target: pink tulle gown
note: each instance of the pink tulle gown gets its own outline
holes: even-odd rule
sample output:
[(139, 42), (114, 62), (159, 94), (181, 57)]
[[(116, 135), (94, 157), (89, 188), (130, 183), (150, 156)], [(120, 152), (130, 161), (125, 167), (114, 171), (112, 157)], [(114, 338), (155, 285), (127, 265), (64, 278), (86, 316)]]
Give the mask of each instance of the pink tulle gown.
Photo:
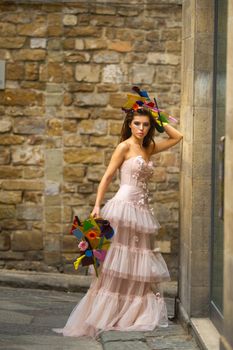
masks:
[(72, 311), (64, 327), (59, 329), (55, 328), (53, 330), (66, 336), (90, 336), (96, 339), (102, 331), (114, 330), (127, 331), (149, 331), (158, 326), (167, 328), (168, 324), (167, 310), (160, 283), (171, 279), (167, 266), (159, 250), (154, 248), (153, 239), (157, 233), (160, 226), (149, 206), (148, 199), (148, 181), (153, 174), (153, 165), (151, 161), (147, 163), (141, 156), (135, 156), (124, 161), (120, 169), (121, 184), (118, 191), (113, 198), (107, 201), (101, 212), (102, 217), (109, 220), (115, 231), (110, 248), (100, 269), (98, 278), (94, 276), (90, 287), (86, 294)]

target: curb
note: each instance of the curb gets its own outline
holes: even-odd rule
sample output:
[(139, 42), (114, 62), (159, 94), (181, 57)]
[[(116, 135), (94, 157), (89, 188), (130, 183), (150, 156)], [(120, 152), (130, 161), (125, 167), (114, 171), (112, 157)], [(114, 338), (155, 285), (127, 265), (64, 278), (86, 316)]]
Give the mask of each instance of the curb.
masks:
[[(85, 276), (83, 275), (79, 275), (60, 273), (39, 272), (31, 271), (14, 270), (0, 269), (0, 286), (6, 286), (20, 288), (47, 289), (70, 292), (86, 292), (90, 286), (91, 282), (93, 278), (92, 275)], [(170, 281), (162, 283), (164, 296), (174, 298), (177, 294), (177, 281)]]

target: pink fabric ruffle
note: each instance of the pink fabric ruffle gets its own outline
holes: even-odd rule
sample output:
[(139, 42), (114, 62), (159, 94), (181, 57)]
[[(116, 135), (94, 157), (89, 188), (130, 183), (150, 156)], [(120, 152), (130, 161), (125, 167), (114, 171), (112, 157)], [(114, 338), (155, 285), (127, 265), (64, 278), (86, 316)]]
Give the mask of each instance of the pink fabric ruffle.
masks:
[(168, 327), (168, 322), (166, 304), (163, 298), (158, 292), (156, 295), (150, 291), (149, 283), (144, 283), (133, 281), (124, 286), (124, 280), (108, 276), (104, 281), (104, 287), (100, 287), (103, 281), (101, 276), (94, 280), (91, 287), (87, 293), (72, 311), (68, 320), (64, 328), (52, 328), (56, 333), (63, 333), (64, 336), (76, 336), (78, 337), (88, 335), (95, 338), (103, 331), (113, 330), (130, 331), (145, 331), (152, 330), (157, 326), (164, 327)]
[(104, 207), (101, 210), (101, 216), (110, 221), (112, 226), (118, 226), (120, 221), (124, 226), (125, 228), (129, 228), (135, 231), (135, 232), (139, 232), (149, 234), (157, 234), (158, 230), (161, 226), (155, 216), (153, 216), (149, 209), (145, 209), (131, 202), (126, 202), (128, 201), (118, 199), (114, 197), (106, 203)]
[(117, 244), (113, 244), (110, 248), (105, 261), (102, 271), (107, 274), (118, 277), (145, 282), (160, 282), (170, 280), (169, 270), (168, 272), (167, 266), (162, 256), (159, 252), (154, 253), (148, 249), (142, 249), (133, 247), (129, 248), (125, 246)]

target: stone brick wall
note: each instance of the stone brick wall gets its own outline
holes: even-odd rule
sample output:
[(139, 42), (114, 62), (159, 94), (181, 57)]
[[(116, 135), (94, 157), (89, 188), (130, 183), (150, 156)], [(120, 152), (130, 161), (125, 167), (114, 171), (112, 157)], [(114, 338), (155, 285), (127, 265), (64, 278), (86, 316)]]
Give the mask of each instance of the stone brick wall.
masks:
[[(39, 1), (2, 1), (0, 7), (0, 59), (6, 60), (6, 88), (0, 92), (0, 218), (1, 222), (0, 249), (1, 266), (6, 268), (50, 270), (73, 272), (72, 262), (77, 255), (77, 240), (68, 234), (74, 213), (84, 217), (92, 210), (98, 185), (114, 148), (119, 141), (119, 134), (124, 116), (120, 108), (133, 83), (137, 84), (158, 96), (159, 104), (179, 119), (181, 34), (181, 1), (164, 0), (157, 3), (147, 0), (126, 4), (120, 1), (100, 3), (96, 2), (47, 1), (43, 3)], [(158, 239), (173, 278), (176, 278), (177, 269), (179, 153), (179, 146), (154, 157), (156, 169), (151, 188), (155, 212), (162, 226)], [(113, 196), (118, 187), (118, 176), (110, 186), (105, 200)]]

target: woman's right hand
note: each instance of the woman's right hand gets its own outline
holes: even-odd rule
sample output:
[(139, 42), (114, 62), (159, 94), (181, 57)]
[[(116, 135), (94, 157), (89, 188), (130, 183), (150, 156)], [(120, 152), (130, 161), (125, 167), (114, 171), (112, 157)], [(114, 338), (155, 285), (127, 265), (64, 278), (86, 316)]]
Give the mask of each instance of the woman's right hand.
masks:
[(100, 217), (100, 206), (95, 205), (91, 213), (91, 217), (92, 215), (95, 219), (96, 218)]

